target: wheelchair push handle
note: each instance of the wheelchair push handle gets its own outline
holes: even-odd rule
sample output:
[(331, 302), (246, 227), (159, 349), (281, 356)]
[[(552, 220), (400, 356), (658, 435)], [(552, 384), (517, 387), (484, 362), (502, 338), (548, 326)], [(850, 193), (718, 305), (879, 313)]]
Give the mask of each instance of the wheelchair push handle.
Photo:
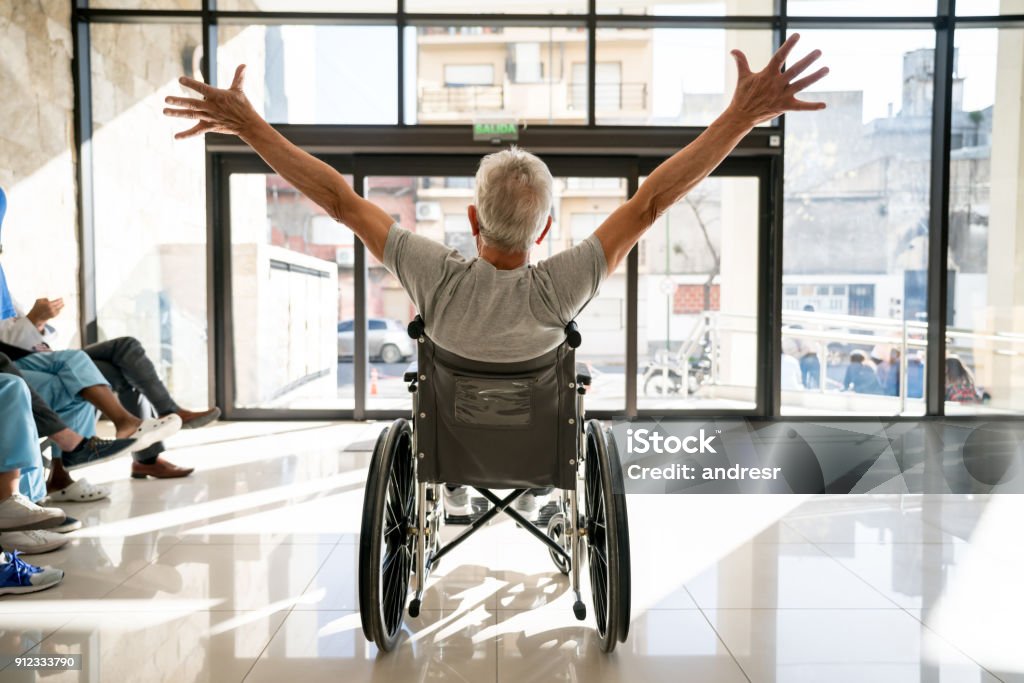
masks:
[(425, 323), (421, 315), (417, 315), (407, 326), (407, 333), (411, 339), (418, 339), (425, 334)]
[(566, 325), (565, 330), (568, 345), (574, 349), (579, 347), (583, 341), (576, 322), (573, 320)]

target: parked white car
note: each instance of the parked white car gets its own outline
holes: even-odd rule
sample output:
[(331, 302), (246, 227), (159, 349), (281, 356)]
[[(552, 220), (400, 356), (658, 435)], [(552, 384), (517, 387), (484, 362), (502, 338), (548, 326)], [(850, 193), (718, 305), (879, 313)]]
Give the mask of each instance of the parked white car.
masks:
[[(370, 360), (379, 360), (385, 363), (396, 363), (413, 358), (415, 351), (413, 340), (408, 337), (406, 325), (397, 320), (389, 319), (370, 318), (367, 322), (367, 352)], [(354, 354), (354, 320), (350, 319), (338, 322), (338, 340), (337, 353), (339, 359), (352, 358)]]

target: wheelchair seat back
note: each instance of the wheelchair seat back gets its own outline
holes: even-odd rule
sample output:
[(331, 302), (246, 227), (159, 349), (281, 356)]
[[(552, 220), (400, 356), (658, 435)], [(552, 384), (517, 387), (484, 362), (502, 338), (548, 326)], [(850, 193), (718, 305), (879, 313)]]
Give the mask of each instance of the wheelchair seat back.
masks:
[(539, 358), (515, 363), (486, 363), (462, 358), (439, 347), (423, 334), (418, 339), (418, 374), (417, 407), (414, 418), (418, 473), (420, 482), (439, 482), (493, 488), (556, 487), (566, 489), (575, 486), (580, 421), (577, 412), (574, 351), (566, 342)]

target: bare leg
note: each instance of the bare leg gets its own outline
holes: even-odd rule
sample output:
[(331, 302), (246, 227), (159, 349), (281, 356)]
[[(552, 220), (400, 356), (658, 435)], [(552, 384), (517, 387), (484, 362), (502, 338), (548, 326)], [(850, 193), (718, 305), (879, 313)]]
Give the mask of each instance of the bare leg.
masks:
[(71, 485), (74, 481), (69, 472), (64, 468), (63, 461), (55, 458), (51, 462), (50, 473), (46, 483), (47, 494), (66, 488)]
[(48, 437), (64, 452), (72, 451), (80, 445), (84, 441), (84, 437), (68, 428), (64, 428), (58, 432)]
[(108, 386), (104, 385), (97, 385), (82, 390), (80, 395), (95, 406), (115, 424), (117, 438), (129, 438), (138, 428), (142, 424), (142, 420), (130, 414), (123, 406)]
[(19, 487), (20, 469), (14, 469), (0, 473), (0, 501), (5, 500), (19, 491)]

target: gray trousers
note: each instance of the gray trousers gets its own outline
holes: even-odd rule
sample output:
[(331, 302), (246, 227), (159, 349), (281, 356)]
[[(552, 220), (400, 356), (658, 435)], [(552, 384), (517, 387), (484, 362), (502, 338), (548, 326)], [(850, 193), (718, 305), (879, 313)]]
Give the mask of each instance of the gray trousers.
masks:
[[(83, 351), (92, 359), (127, 411), (142, 420), (175, 412), (180, 408), (173, 400), (138, 340), (131, 337), (121, 337), (84, 347)], [(163, 442), (159, 442), (133, 455), (136, 461), (145, 464), (153, 463), (165, 449)]]
[[(33, 417), (39, 436), (48, 437), (68, 428), (66, 424), (62, 421), (58, 414), (54, 412), (42, 397), (26, 382), (30, 392)], [(18, 376), (24, 379), (19, 369), (7, 355), (0, 353), (0, 373)]]

